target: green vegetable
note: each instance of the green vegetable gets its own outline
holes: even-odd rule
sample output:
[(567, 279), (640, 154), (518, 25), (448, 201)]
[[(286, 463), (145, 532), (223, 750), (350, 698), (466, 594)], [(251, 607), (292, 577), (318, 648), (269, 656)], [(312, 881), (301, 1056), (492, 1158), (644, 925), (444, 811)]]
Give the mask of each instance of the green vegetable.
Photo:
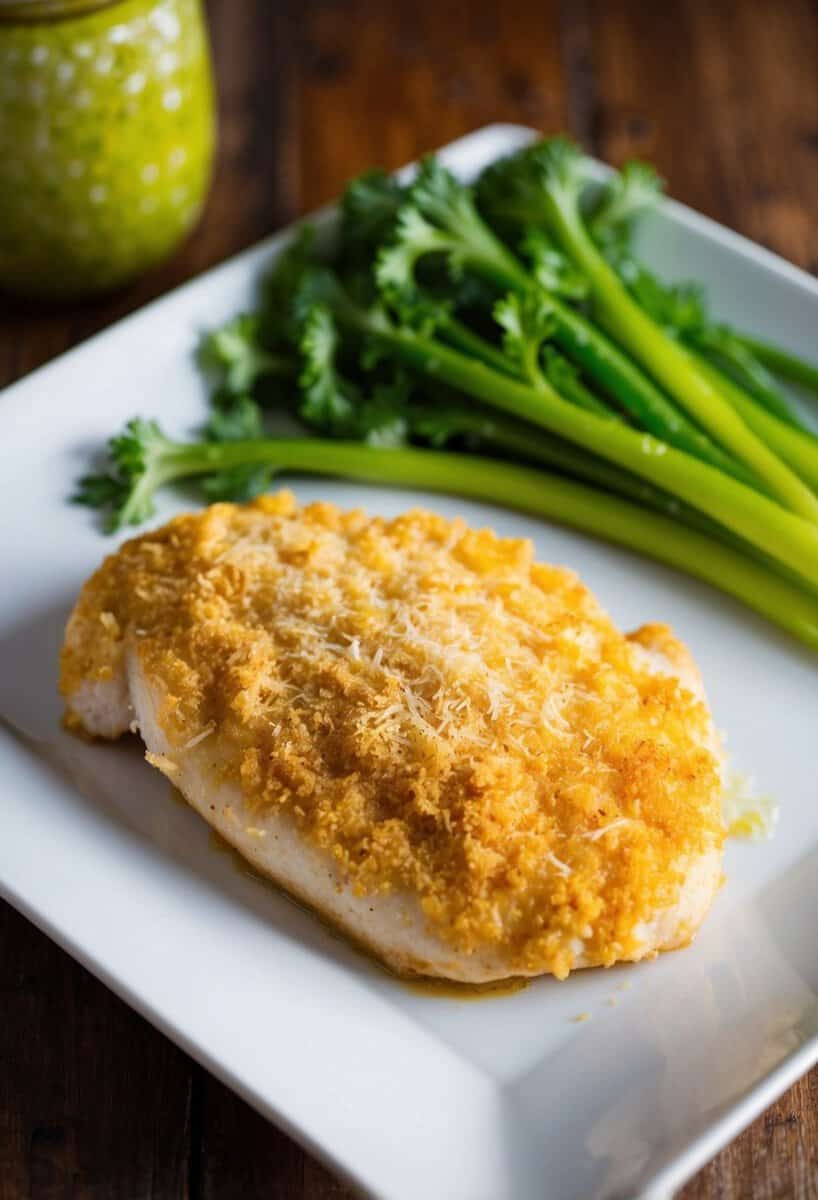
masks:
[(513, 377), (519, 377), (519, 367), (492, 344), (479, 336), (465, 324), (446, 312), (442, 312), (437, 322), (437, 328), (442, 337), (453, 346), (470, 354), (487, 365)]
[(797, 428), (803, 428), (803, 424), (777, 385), (773, 377), (743, 343), (739, 335), (728, 326), (716, 323), (710, 318), (701, 288), (689, 283), (666, 285), (629, 255), (619, 251), (613, 263), (634, 299), (663, 329), (706, 357), (745, 391), (778, 418)]
[(782, 377), (799, 384), (818, 394), (818, 365), (806, 361), (791, 353), (757, 338), (744, 334), (736, 334), (737, 338), (746, 350), (767, 367)]
[(292, 373), (293, 362), (284, 356), (271, 353), (261, 342), (261, 322), (258, 314), (240, 314), (204, 338), (199, 349), (198, 356), (201, 367), (216, 376), (221, 385), (230, 393), (237, 396), (250, 393), (260, 378), (267, 375), (287, 375)]
[(542, 296), (532, 292), (521, 297), (515, 293), (510, 293), (497, 302), (494, 308), (494, 317), (502, 331), (502, 343), (505, 354), (518, 368), (522, 377), (536, 390), (546, 396), (552, 395), (553, 389), (541, 368), (541, 349), (553, 331), (553, 318), (547, 300)]
[(582, 408), (600, 415), (611, 415), (610, 411), (582, 381), (578, 368), (552, 346), (545, 346), (543, 354), (545, 374), (557, 392)]
[(405, 190), (395, 178), (380, 170), (371, 170), (359, 176), (347, 185), (341, 203), (341, 215), (342, 219), (341, 240), (344, 256), (348, 264), (355, 266), (369, 263), (374, 252), (388, 237), (404, 198)]
[[(545, 466), (660, 512), (711, 536), (738, 546), (740, 539), (730, 539), (730, 535), (691, 507), (628, 472), (560, 439), (503, 415), (454, 403), (442, 408), (415, 411), (411, 425), (412, 433), (437, 448), (448, 446), (454, 440), (465, 438), (470, 449), (489, 452)], [(753, 551), (745, 542), (740, 544), (744, 554)]]
[(300, 418), (312, 428), (335, 437), (359, 438), (372, 444), (384, 446), (402, 444), (407, 436), (408, 400), (409, 384), (404, 374), (397, 372), (388, 384), (382, 383), (366, 395), (361, 387), (342, 374), (337, 363), (340, 342), (337, 329), (329, 310), (325, 305), (318, 304), (309, 310), (305, 319), (300, 344), (304, 364), (300, 379), (302, 398), (299, 410)]
[(731, 380), (727, 379), (708, 363), (703, 361), (700, 365), (703, 372), (713, 380), (750, 428), (788, 464), (814, 491), (818, 492), (818, 437), (809, 431), (794, 427), (789, 423), (781, 420), (755, 401)]
[(555, 321), (554, 341), (598, 386), (605, 393), (609, 395), (636, 424), (655, 436), (745, 482), (757, 486), (755, 476), (713, 442), (677, 408), (673, 405), (640, 368), (618, 350), (613, 343), (578, 314), (553, 300)]
[(749, 428), (685, 348), (664, 333), (654, 320), (635, 302), (590, 236), (581, 212), (581, 198), (588, 179), (587, 161), (567, 139), (553, 139), (521, 152), (490, 168), (485, 176), (482, 197), (489, 210), (508, 216), (511, 210), (525, 212), (526, 224), (540, 221), (588, 277), (599, 318), (609, 332), (723, 448), (753, 471), (779, 500), (793, 512), (811, 521), (818, 521), (818, 498)]
[(743, 345), (739, 337), (727, 326), (708, 324), (685, 339), (694, 350), (698, 350), (748, 395), (765, 408), (774, 417), (797, 429), (803, 429), (804, 425), (767, 370)]
[[(400, 211), (392, 241), (379, 253), (376, 269), (378, 284), (389, 295), (398, 295), (416, 289), (415, 270), (426, 256), (443, 255), (456, 276), (470, 267), (492, 281), (501, 292), (510, 288), (522, 294), (541, 291), (540, 281), (534, 279), (482, 219), (471, 192), (432, 159), (425, 160), (410, 194), (411, 204)], [(754, 476), (701, 433), (608, 338), (554, 294), (548, 294), (555, 343), (605, 392), (613, 397), (619, 406), (647, 431), (750, 483)]]
[(584, 300), (588, 293), (588, 285), (586, 279), (556, 247), (541, 229), (529, 229), (523, 237), (520, 246), (520, 250), (536, 283), (546, 292), (572, 300)]
[(636, 217), (653, 208), (663, 192), (663, 182), (651, 165), (633, 159), (610, 179), (601, 199), (589, 218), (589, 230), (595, 240), (610, 248), (615, 246), (621, 250), (629, 248), (631, 231)]
[(335, 366), (338, 343), (337, 331), (328, 310), (323, 306), (315, 306), (309, 313), (301, 338), (301, 347), (305, 362), (300, 378), (303, 399), (300, 408), (301, 415), (309, 424), (320, 423), (334, 433), (343, 433), (350, 428), (361, 402), (360, 390), (352, 383), (342, 377)]
[(655, 205), (663, 190), (661, 181), (650, 166), (632, 161), (612, 176), (588, 223), (589, 231), (641, 307), (663, 328), (704, 354), (746, 392), (781, 420), (801, 429), (805, 427), (781, 391), (768, 367), (783, 376), (818, 390), (818, 368), (778, 348), (752, 338), (712, 319), (701, 287), (694, 283), (667, 285), (634, 258), (632, 247), (634, 219)]

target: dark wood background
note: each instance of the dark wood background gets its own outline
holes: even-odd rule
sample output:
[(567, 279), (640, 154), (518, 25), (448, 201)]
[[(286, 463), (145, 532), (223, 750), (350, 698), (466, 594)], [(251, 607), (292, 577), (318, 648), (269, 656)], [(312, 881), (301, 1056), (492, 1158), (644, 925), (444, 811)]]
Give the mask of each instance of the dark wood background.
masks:
[[(221, 108), (221, 148), (212, 195), (200, 228), (171, 263), (117, 298), (80, 308), (35, 310), (15, 303), (0, 304), (0, 385), (11, 381), (142, 303), (335, 195), (349, 175), (375, 163), (392, 167), (490, 121), (515, 121), (554, 131), (567, 127), (598, 155), (618, 163), (635, 154), (657, 163), (675, 196), (818, 273), (818, 6), (812, 0), (412, 0), (212, 0), (209, 6)], [(10, 908), (0, 905), (0, 1199), (176, 1200), (342, 1200), (350, 1192), (142, 1020)], [(818, 1199), (818, 1076), (815, 1070), (687, 1185), (683, 1200)]]

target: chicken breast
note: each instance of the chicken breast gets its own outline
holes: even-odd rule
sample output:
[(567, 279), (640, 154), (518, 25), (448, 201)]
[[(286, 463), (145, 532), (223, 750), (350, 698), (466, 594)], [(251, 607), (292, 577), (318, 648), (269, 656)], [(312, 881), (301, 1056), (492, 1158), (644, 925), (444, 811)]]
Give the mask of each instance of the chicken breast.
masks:
[(649, 626), (624, 637), (572, 572), (534, 562), (532, 546), (418, 510), (389, 521), (319, 503), (300, 509), (287, 492), (244, 506), (218, 504), (126, 543), (85, 585), (66, 630), (61, 679), (69, 724), (106, 739), (138, 729), (150, 762), (170, 779), (196, 811), (259, 870), (320, 913), (395, 970), (475, 983), (640, 959), (688, 942), (705, 915), (720, 881), (722, 844), (720, 752), (698, 672), (687, 651), (664, 626)]

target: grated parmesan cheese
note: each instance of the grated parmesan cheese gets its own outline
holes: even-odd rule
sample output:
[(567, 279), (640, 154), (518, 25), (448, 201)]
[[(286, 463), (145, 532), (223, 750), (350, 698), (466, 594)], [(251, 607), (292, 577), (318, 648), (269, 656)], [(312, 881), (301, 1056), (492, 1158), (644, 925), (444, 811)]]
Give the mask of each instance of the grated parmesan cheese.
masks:
[(215, 722), (210, 722), (199, 733), (189, 739), (183, 745), (183, 749), (189, 750), (197, 746), (212, 734), (216, 727)]

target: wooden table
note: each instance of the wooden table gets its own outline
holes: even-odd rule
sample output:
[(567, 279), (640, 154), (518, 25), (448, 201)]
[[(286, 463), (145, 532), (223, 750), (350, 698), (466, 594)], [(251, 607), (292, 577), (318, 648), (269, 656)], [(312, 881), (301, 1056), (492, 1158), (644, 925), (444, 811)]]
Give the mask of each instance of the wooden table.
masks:
[[(535, 0), (212, 0), (210, 11), (221, 102), (221, 151), (213, 192), (201, 227), (171, 263), (121, 296), (82, 308), (36, 310), (10, 302), (0, 309), (0, 385), (12, 380), (144, 302), (337, 194), (347, 176), (375, 162), (391, 167), (490, 121), (516, 121), (553, 131), (567, 127), (595, 153), (616, 163), (635, 154), (657, 163), (675, 196), (818, 273), (818, 7), (813, 0)], [(348, 1197), (348, 1190), (155, 1031), (10, 908), (0, 909), (0, 1200), (187, 1198), (313, 1200)], [(818, 1198), (818, 1076), (815, 1070), (686, 1186), (684, 1200)]]

